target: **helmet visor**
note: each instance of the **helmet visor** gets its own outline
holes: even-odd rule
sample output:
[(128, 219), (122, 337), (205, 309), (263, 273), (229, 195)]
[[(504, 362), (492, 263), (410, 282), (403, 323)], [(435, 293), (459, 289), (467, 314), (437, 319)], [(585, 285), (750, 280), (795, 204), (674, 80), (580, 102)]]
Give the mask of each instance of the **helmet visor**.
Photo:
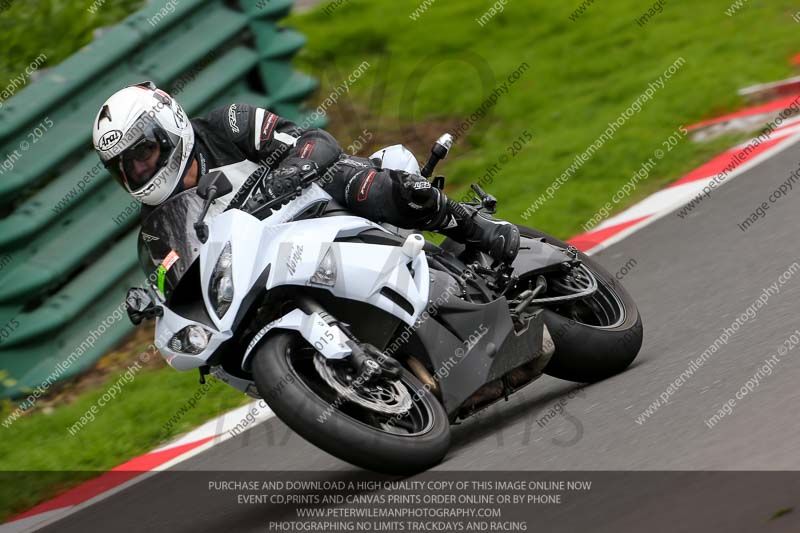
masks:
[(167, 132), (153, 121), (149, 121), (142, 129), (141, 135), (127, 148), (123, 152), (109, 160), (106, 164), (108, 171), (129, 191), (134, 192), (148, 185), (155, 175), (167, 165), (176, 151), (176, 144)]

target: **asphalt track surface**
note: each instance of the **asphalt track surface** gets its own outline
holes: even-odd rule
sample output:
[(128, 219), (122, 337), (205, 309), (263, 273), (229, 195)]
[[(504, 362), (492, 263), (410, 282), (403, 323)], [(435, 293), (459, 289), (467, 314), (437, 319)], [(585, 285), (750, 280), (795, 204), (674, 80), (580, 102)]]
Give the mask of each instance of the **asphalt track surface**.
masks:
[[(636, 423), (637, 417), (772, 284), (800, 257), (798, 242), (800, 185), (768, 208), (765, 216), (744, 233), (737, 226), (800, 166), (800, 144), (796, 144), (716, 190), (683, 220), (672, 213), (595, 256), (613, 273), (636, 260), (623, 282), (638, 304), (645, 324), (645, 341), (637, 361), (622, 375), (577, 390), (573, 383), (545, 377), (476, 418), (453, 428), (453, 447), (439, 471), (479, 471), (800, 470), (798, 388), (800, 346), (782, 356), (776, 367), (712, 429), (704, 423), (737, 392), (800, 325), (800, 270), (700, 368), (643, 424)], [(592, 501), (548, 507), (537, 520), (539, 531), (637, 531), (646, 528), (651, 531), (798, 531), (800, 488), (797, 474), (778, 483), (762, 477), (750, 483), (723, 483), (709, 479), (665, 475), (632, 485), (609, 474), (604, 489), (595, 491)], [(49, 526), (45, 531), (265, 531), (269, 509), (209, 503), (199, 507), (169, 474), (158, 474)], [(251, 470), (316, 471), (316, 479), (357, 480), (365, 473), (323, 452), (291, 433), (281, 421), (274, 418), (175, 467), (178, 471)], [(566, 401), (565, 414), (555, 417), (541, 427), (536, 421), (560, 400)], [(795, 508), (777, 521), (764, 521), (780, 508)]]

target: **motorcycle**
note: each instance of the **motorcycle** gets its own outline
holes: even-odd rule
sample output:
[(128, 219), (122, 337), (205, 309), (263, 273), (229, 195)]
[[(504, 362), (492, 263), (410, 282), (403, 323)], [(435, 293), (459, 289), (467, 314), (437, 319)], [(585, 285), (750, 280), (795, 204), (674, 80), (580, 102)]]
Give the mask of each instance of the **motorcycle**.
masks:
[[(169, 364), (179, 370), (199, 369), (202, 381), (209, 374), (252, 397), (264, 400), (277, 416), (302, 437), (336, 457), (366, 469), (393, 474), (409, 474), (430, 468), (444, 459), (450, 445), (450, 426), (509, 396), (544, 374), (578, 382), (595, 382), (624, 370), (638, 354), (642, 341), (642, 323), (637, 307), (625, 289), (596, 261), (567, 244), (534, 229), (521, 226), (521, 249), (512, 264), (495, 263), (490, 257), (448, 239), (437, 247), (422, 236), (355, 216), (333, 200), (319, 184), (320, 177), (309, 172), (306, 188), (252, 209), (230, 209), (208, 217), (217, 199), (231, 193), (233, 187), (223, 173), (213, 172), (202, 177), (197, 188), (179, 193), (150, 214), (143, 223), (139, 240), (140, 263), (150, 278), (149, 286), (128, 291), (128, 314), (135, 325), (146, 319), (156, 319), (156, 345)], [(448, 154), (453, 140), (446, 134), (437, 141), (423, 170), (409, 150), (398, 144), (373, 154), (375, 164), (431, 177), (437, 163)], [(477, 197), (464, 208), (494, 213), (497, 200), (473, 184)], [(436, 177), (433, 185), (443, 187), (443, 177)]]

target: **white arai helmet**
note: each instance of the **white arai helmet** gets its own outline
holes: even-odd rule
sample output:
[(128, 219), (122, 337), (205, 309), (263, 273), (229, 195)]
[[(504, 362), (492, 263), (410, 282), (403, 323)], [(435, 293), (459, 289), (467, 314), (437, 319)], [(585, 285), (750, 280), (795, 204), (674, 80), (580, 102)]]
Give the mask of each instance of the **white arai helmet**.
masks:
[(150, 81), (127, 87), (113, 94), (102, 106), (93, 125), (93, 142), (95, 149), (106, 168), (129, 193), (140, 202), (152, 206), (160, 205), (175, 191), (189, 165), (194, 144), (194, 132), (191, 124), (178, 102)]

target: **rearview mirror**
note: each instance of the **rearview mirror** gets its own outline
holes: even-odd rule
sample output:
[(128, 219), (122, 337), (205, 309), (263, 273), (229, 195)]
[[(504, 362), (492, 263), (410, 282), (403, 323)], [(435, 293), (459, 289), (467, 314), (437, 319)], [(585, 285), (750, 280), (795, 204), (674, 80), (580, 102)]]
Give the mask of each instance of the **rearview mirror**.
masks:
[(214, 198), (218, 198), (227, 195), (233, 191), (233, 186), (223, 172), (219, 171), (214, 171), (200, 177), (197, 187), (197, 193), (202, 199), (207, 200), (210, 195), (210, 191), (214, 188)]
[(126, 298), (126, 307), (128, 316), (130, 320), (134, 325), (139, 325), (145, 319), (152, 319), (158, 317), (163, 316), (163, 310), (158, 307), (147, 290), (138, 287), (129, 289)]

